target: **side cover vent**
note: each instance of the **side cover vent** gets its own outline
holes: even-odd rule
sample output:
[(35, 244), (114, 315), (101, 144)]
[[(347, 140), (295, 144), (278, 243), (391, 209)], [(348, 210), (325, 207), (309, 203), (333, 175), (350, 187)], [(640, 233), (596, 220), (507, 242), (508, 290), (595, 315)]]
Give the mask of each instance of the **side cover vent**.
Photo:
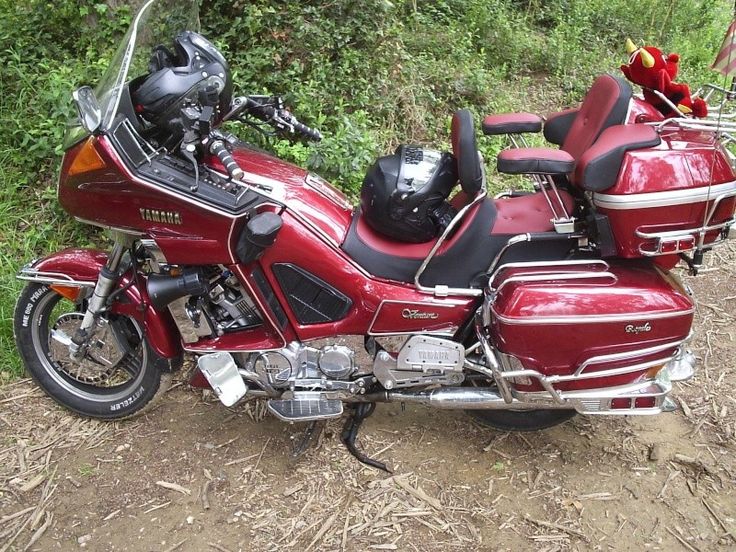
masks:
[(286, 327), (288, 319), (277, 298), (273, 290), (260, 269), (256, 267), (252, 272), (252, 277), (260, 292), (266, 300), (268, 305), (271, 309), (276, 318), (278, 323), (283, 330)]
[(286, 298), (297, 320), (303, 325), (331, 322), (339, 320), (346, 316), (352, 305), (352, 300), (314, 275), (294, 265), (285, 263), (272, 264), (272, 269)]

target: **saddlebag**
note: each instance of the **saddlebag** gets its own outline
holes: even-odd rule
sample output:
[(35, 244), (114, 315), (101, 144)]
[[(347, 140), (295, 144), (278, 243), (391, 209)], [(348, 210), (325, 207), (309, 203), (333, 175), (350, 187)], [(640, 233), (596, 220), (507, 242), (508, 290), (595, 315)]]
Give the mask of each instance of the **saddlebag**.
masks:
[(605, 388), (624, 385), (652, 378), (669, 361), (678, 354), (680, 346), (688, 339), (693, 318), (694, 306), (688, 294), (676, 280), (648, 263), (636, 261), (610, 263), (595, 261), (569, 261), (554, 265), (550, 263), (514, 263), (501, 268), (491, 279), (484, 304), (485, 322), (491, 324), (490, 339), (500, 355), (502, 372), (525, 370), (525, 376), (510, 378), (515, 391), (536, 392), (551, 384), (556, 390), (565, 391)]

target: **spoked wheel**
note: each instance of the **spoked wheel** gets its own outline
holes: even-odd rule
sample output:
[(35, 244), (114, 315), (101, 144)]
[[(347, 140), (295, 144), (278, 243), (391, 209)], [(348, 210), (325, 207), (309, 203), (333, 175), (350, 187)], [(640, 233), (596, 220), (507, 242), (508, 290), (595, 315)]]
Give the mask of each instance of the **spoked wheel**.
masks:
[(136, 321), (125, 316), (111, 315), (101, 321), (94, 333), (85, 357), (78, 361), (70, 359), (69, 342), (81, 323), (85, 309), (83, 303), (70, 301), (47, 286), (40, 284), (29, 284), (19, 297), (14, 318), (14, 329), (17, 346), (29, 374), (47, 394), (63, 406), (80, 414), (96, 418), (117, 419), (128, 417), (140, 412), (163, 389), (161, 373), (155, 366), (156, 354), (146, 342), (142, 329)]

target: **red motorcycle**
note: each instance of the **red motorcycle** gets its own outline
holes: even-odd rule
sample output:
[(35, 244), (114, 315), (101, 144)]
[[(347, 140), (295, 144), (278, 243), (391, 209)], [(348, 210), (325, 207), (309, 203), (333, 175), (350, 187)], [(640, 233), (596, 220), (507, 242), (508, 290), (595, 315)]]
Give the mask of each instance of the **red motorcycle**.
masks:
[[(220, 129), (226, 120), (265, 124), (281, 135), (318, 141), (321, 134), (298, 121), (277, 97), (233, 97), (229, 65), (212, 43), (191, 30), (176, 33), (172, 49), (145, 45), (171, 18), (167, 3), (151, 0), (142, 7), (111, 67), (96, 92), (85, 86), (74, 93), (80, 116), (67, 135), (59, 185), (59, 202), (77, 220), (112, 230), (112, 251), (70, 248), (30, 263), (18, 275), (27, 282), (14, 315), (17, 345), (29, 373), (50, 396), (73, 412), (113, 420), (139, 413), (162, 390), (170, 372), (181, 367), (184, 352), (197, 356), (196, 386), (210, 386), (226, 407), (255, 398), (267, 400), (269, 411), (286, 422), (316, 422), (349, 413), (341, 439), (360, 461), (385, 468), (354, 448), (359, 426), (379, 402), (417, 403), (440, 409), (463, 409), (498, 429), (544, 429), (579, 414), (640, 415), (672, 411), (671, 383), (692, 377), (694, 360), (688, 349), (694, 310), (690, 292), (670, 270), (682, 260), (696, 273), (705, 253), (735, 232), (736, 174), (711, 120), (667, 118), (633, 94), (628, 82), (608, 74), (597, 78), (580, 106), (543, 118), (529, 114), (494, 115), (482, 121), (485, 135), (510, 134), (515, 145), (524, 145), (523, 134), (542, 131), (554, 148), (514, 147), (498, 155), (499, 172), (531, 175), (535, 190), (489, 197), (471, 115), (463, 109), (452, 117), (452, 154), (404, 144), (368, 169), (357, 209), (323, 179), (242, 142)], [(339, 336), (362, 336), (369, 360), (361, 362)], [(129, 78), (149, 57), (148, 70)]]

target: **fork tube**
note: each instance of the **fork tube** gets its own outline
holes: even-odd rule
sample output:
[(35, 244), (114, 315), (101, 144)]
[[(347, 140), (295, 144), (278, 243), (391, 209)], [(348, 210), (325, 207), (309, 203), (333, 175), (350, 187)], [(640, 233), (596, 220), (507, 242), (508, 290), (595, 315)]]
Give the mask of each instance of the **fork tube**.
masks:
[(127, 243), (116, 236), (115, 243), (106, 264), (101, 270), (93, 293), (89, 301), (88, 306), (80, 326), (72, 338), (69, 346), (71, 357), (78, 360), (85, 355), (85, 345), (88, 341), (90, 330), (101, 313), (105, 310), (107, 299), (117, 284), (120, 276), (118, 272)]

